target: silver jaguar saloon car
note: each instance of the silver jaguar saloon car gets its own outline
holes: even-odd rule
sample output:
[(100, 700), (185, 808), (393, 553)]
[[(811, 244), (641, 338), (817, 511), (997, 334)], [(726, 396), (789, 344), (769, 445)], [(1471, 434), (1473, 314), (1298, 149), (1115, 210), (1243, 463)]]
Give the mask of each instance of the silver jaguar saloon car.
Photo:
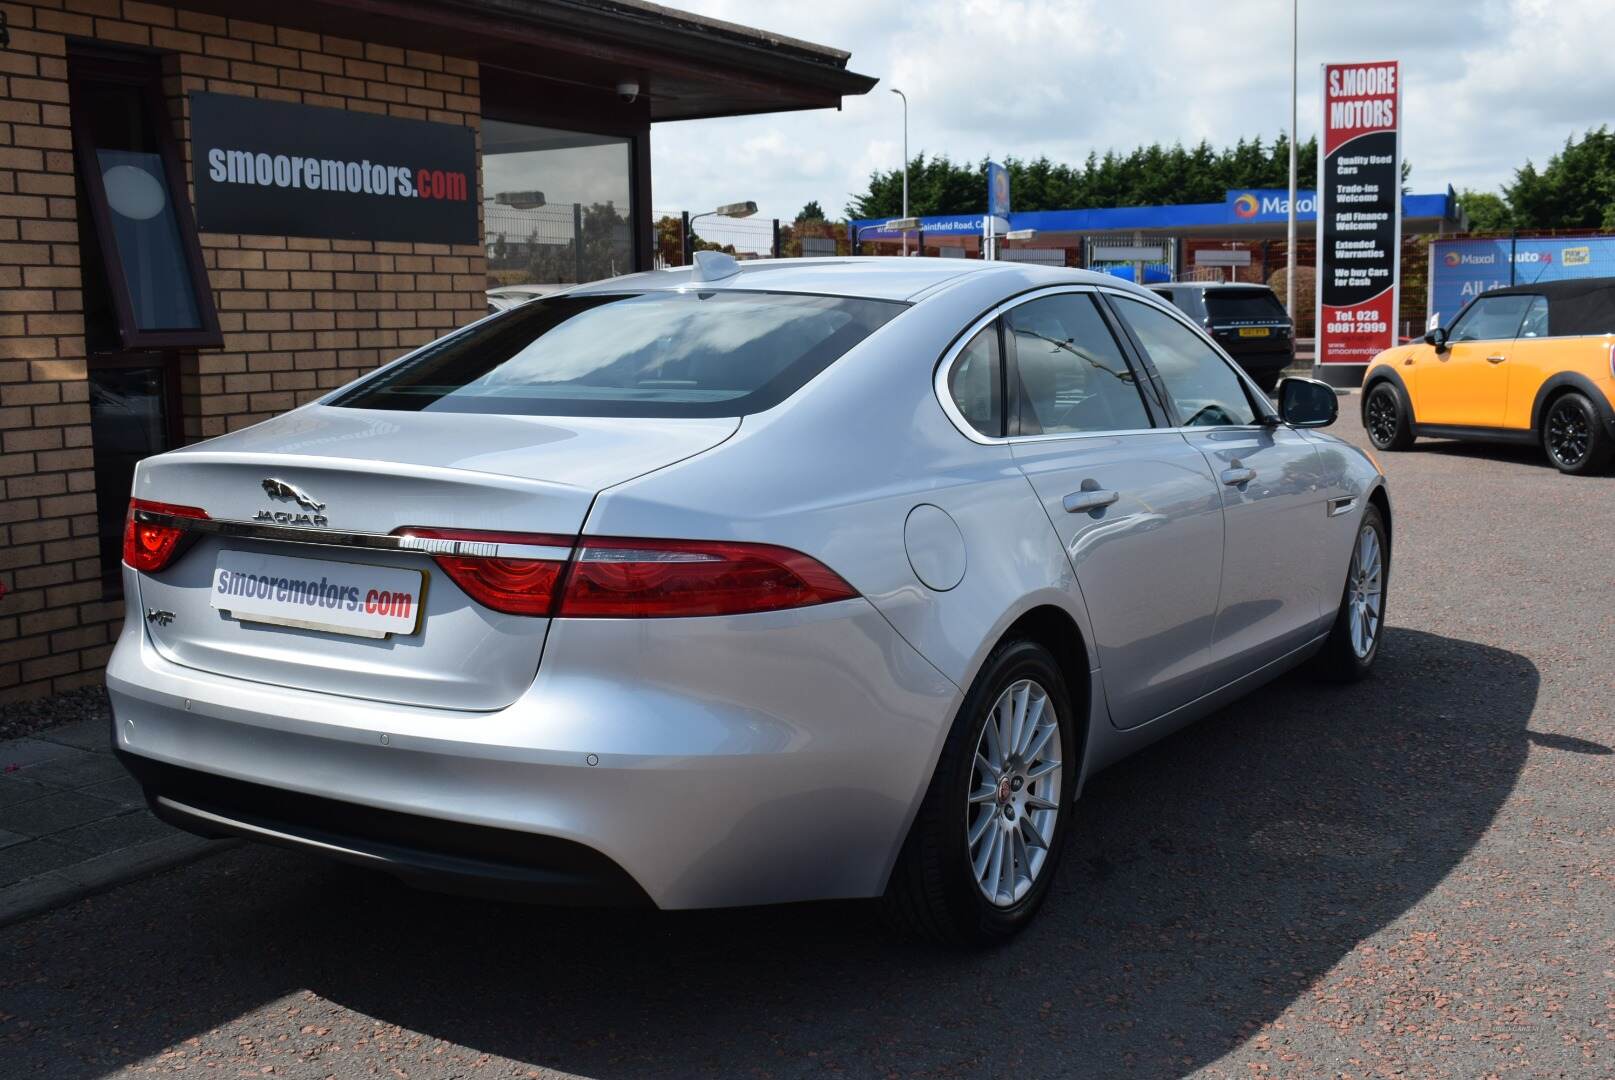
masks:
[(602, 281), (485, 317), (321, 399), (268, 422), (140, 463), (123, 546), (127, 616), (108, 670), (117, 750), (162, 818), (203, 835), (244, 836), (372, 866), (435, 887), (526, 894), (549, 902), (689, 908), (876, 896), (898, 924), (935, 937), (990, 942), (1024, 926), (1048, 891), (1086, 777), (1303, 662), (1337, 680), (1366, 674), (1381, 644), (1393, 525), (1383, 475), (1370, 457), (1318, 429), (1336, 417), (1335, 392), (1311, 380), (1285, 380), (1273, 406), (1200, 328), (1158, 297), (1116, 279), (1067, 269), (937, 259), (738, 261), (704, 252), (694, 266)]

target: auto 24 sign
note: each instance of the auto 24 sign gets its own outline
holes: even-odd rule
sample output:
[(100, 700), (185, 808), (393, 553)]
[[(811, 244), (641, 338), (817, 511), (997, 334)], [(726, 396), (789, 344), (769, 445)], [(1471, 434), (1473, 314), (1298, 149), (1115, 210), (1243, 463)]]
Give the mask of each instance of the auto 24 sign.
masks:
[(442, 243), (478, 243), (475, 142), (472, 131), (466, 127), (225, 95), (191, 93), (191, 129), (198, 227), (206, 232)]
[(1317, 353), (1319, 363), (1365, 364), (1378, 352), (1394, 344), (1399, 286), (1400, 186), (1400, 92), (1398, 62), (1324, 65), (1323, 151), (1319, 160), (1317, 235), (1319, 255)]

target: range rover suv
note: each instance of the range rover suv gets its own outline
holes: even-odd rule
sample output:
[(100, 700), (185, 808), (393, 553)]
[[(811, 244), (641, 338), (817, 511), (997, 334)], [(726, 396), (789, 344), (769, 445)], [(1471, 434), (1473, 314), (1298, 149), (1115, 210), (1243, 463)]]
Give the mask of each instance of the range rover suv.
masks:
[(1295, 351), (1292, 320), (1273, 290), (1266, 285), (1238, 283), (1179, 282), (1149, 286), (1207, 330), (1218, 344), (1245, 370), (1264, 392), (1273, 393), (1283, 370), (1293, 364)]

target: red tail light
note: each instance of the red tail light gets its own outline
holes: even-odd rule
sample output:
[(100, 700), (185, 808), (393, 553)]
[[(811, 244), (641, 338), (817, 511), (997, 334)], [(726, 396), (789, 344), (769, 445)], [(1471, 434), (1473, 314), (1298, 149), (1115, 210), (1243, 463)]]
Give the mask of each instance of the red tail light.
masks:
[(169, 565), (177, 554), (184, 532), (172, 526), (137, 522), (134, 514), (140, 510), (186, 518), (207, 519), (207, 513), (200, 508), (132, 498), (126, 523), (122, 554), (123, 562), (139, 572), (152, 573), (160, 571)]
[[(435, 562), (468, 596), (492, 610), (514, 615), (549, 616), (553, 612), (557, 586), (575, 541), (573, 537), (517, 533), (419, 528), (411, 527), (400, 531), (404, 535), (430, 541), (444, 541), (443, 547), (453, 547), (453, 553), (439, 553), (428, 546), (423, 549), (432, 554)], [(552, 549), (546, 553), (534, 549)]]
[(557, 613), (561, 617), (679, 617), (742, 614), (808, 606), (856, 597), (856, 593), (843, 579), (814, 559), (793, 550), (770, 545), (728, 542), (585, 537), (569, 572)]
[(838, 575), (807, 555), (777, 546), (734, 542), (584, 537), (455, 530), (410, 527), (399, 532), (423, 541), (422, 547), (464, 593), (490, 609), (516, 615), (567, 617), (659, 618), (743, 614), (807, 606), (853, 598), (858, 594)]

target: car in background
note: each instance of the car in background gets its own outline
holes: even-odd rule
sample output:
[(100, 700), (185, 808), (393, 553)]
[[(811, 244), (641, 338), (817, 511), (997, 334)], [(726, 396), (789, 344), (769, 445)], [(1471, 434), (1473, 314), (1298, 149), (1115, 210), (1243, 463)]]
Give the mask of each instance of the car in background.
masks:
[(1602, 473), (1615, 458), (1615, 277), (1558, 281), (1496, 289), (1480, 294), (1461, 311), (1448, 328), (1433, 328), (1420, 342), (1393, 347), (1376, 356), (1364, 374), (1362, 419), (1375, 448), (1390, 451), (1406, 450), (1421, 436), (1540, 445), (1552, 463), (1566, 474)]
[(1305, 661), (1336, 680), (1367, 675), (1382, 640), (1393, 528), (1382, 474), (1365, 452), (1315, 429), (1336, 419), (1336, 393), (1313, 380), (1284, 380), (1276, 409), (1195, 324), (1142, 288), (1087, 271), (975, 260), (879, 258), (746, 261), (702, 251), (692, 266), (596, 282), (483, 319), (282, 417), (138, 463), (124, 546), (125, 623), (108, 668), (115, 746), (161, 818), (204, 835), (251, 837), (459, 888), (519, 889), (555, 902), (691, 908), (879, 896), (898, 925), (937, 937), (991, 942), (1024, 927), (1049, 890), (1085, 779)]
[(1292, 320), (1274, 291), (1264, 284), (1244, 283), (1177, 282), (1150, 286), (1151, 290), (1164, 297), (1207, 330), (1215, 340), (1267, 394), (1273, 392), (1283, 371), (1294, 363), (1295, 346)]
[(527, 283), (494, 287), (486, 290), (486, 297), (490, 313), (508, 310), (537, 298), (552, 295), (571, 287), (567, 285)]

